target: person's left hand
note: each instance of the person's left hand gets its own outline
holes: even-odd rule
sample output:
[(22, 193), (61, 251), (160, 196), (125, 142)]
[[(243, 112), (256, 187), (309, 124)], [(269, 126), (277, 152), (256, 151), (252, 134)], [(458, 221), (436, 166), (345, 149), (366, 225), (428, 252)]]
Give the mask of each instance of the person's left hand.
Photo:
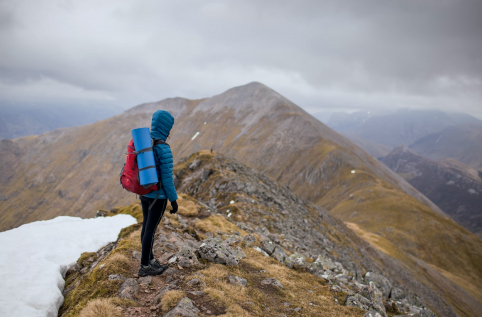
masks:
[(170, 210), (171, 215), (172, 214), (175, 214), (178, 210), (178, 205), (176, 200), (174, 201), (172, 201), (171, 204), (172, 210)]

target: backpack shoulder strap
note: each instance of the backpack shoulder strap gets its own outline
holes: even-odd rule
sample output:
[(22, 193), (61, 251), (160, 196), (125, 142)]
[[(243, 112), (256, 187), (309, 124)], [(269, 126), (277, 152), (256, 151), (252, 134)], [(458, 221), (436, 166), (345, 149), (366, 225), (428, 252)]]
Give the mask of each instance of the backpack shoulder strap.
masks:
[(153, 146), (155, 146), (159, 144), (165, 144), (169, 146), (170, 146), (169, 144), (164, 141), (160, 139), (153, 139), (154, 143), (153, 141)]

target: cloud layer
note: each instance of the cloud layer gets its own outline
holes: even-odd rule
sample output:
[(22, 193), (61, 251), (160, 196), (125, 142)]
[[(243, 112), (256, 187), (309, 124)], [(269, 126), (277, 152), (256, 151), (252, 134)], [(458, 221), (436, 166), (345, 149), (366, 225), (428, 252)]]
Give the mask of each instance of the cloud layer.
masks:
[(84, 105), (110, 104), (125, 108), (144, 102), (176, 96), (195, 98), (209, 97), (232, 87), (260, 80), (310, 112), (340, 109), (436, 108), (448, 111), (461, 111), (482, 117), (482, 2), (478, 0), (362, 1), (137, 1), (81, 1), (47, 0), (41, 1), (3, 1), (0, 6), (0, 100), (35, 101)]

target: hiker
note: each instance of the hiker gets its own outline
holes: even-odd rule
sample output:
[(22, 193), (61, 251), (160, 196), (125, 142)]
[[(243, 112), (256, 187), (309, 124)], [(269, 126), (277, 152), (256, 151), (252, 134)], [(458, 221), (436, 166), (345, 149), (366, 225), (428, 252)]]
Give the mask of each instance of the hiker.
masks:
[[(154, 153), (157, 171), (162, 187), (158, 190), (140, 197), (143, 213), (143, 222), (141, 234), (142, 252), (141, 262), (138, 276), (157, 275), (161, 274), (167, 269), (168, 265), (161, 265), (158, 260), (154, 258), (152, 250), (155, 232), (166, 208), (168, 199), (172, 207), (171, 214), (175, 214), (178, 210), (177, 195), (173, 180), (172, 169), (173, 171), (173, 157), (169, 145), (165, 142), (167, 138), (170, 138), (170, 132), (174, 123), (174, 118), (169, 112), (162, 110), (158, 110), (152, 115), (151, 130), (151, 136), (154, 142), (157, 140), (165, 141), (154, 146)], [(153, 202), (154, 204), (149, 211), (149, 207)]]

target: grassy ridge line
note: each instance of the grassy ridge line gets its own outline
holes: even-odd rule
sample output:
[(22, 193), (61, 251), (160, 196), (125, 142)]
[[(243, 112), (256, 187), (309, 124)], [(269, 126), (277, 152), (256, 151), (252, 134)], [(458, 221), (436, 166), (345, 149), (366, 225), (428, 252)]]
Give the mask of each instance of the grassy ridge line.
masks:
[[(365, 311), (352, 307), (341, 306), (335, 302), (333, 295), (344, 297), (344, 294), (333, 294), (324, 280), (306, 272), (295, 271), (249, 247), (242, 247), (248, 258), (242, 260), (239, 266), (228, 266), (206, 262), (200, 267), (190, 270), (186, 270), (182, 285), (195, 278), (200, 278), (206, 285), (203, 297), (196, 299), (196, 306), (204, 305), (220, 316), (228, 317), (235, 316), (278, 316), (286, 307), (281, 303), (289, 302), (291, 307), (301, 307), (303, 316), (363, 316)], [(102, 313), (110, 317), (124, 316), (118, 312), (125, 313), (134, 310), (139, 314), (152, 312), (150, 304), (152, 295), (140, 292), (135, 302), (116, 297), (117, 290), (120, 286), (120, 281), (112, 281), (107, 278), (112, 274), (121, 274), (129, 278), (136, 270), (139, 264), (132, 257), (132, 250), (140, 251), (140, 229), (138, 224), (126, 228), (120, 233), (117, 247), (95, 267), (90, 275), (68, 272), (66, 288), (74, 286), (67, 296), (58, 316), (67, 317), (81, 316), (92, 317)], [(210, 233), (214, 235), (232, 230), (248, 234), (220, 215), (213, 215), (207, 218), (195, 222), (195, 227), (201, 236)], [(158, 312), (164, 314), (173, 308), (180, 299), (189, 295), (184, 290), (172, 290), (163, 295)], [(263, 277), (275, 277), (285, 286), (283, 290), (266, 289), (260, 282)], [(226, 275), (236, 275), (248, 280), (247, 288), (227, 283)], [(195, 199), (183, 194), (184, 202), (188, 202), (185, 214), (196, 216), (192, 209), (202, 207), (194, 204)], [(139, 217), (140, 205), (135, 204), (128, 207), (120, 208), (117, 213), (124, 213)], [(157, 290), (165, 285), (165, 276), (154, 277), (150, 290)], [(85, 253), (77, 260), (80, 266), (88, 265), (88, 258), (95, 257), (95, 253)], [(176, 222), (176, 216), (166, 214), (174, 230), (182, 231), (180, 223)], [(162, 222), (159, 230), (171, 231)], [(264, 269), (266, 273), (258, 273)]]

